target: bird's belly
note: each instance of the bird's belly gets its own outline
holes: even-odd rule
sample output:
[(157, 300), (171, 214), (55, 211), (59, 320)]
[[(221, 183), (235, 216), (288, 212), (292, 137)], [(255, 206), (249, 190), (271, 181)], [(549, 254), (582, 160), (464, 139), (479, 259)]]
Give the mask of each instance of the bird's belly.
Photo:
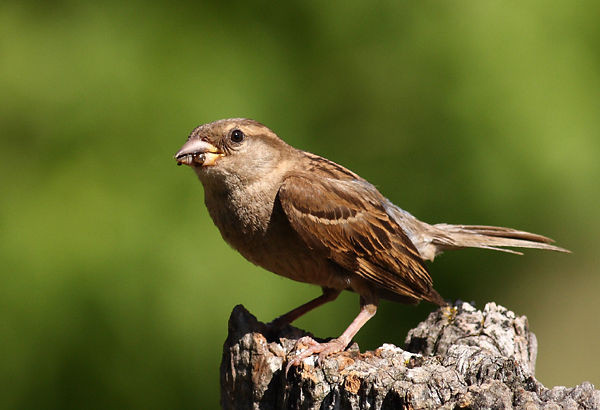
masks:
[(338, 289), (346, 289), (349, 283), (348, 278), (348, 274), (329, 260), (314, 253), (308, 248), (303, 249), (289, 244), (287, 246), (284, 240), (276, 244), (271, 244), (261, 247), (260, 251), (249, 254), (242, 253), (247, 259), (269, 271), (296, 281), (314, 284), (320, 286)]

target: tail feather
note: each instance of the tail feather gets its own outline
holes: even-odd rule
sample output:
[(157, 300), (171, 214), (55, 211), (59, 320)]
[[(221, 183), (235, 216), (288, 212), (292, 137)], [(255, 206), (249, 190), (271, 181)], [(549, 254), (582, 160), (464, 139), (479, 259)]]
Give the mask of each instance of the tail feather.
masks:
[(548, 250), (560, 252), (570, 253), (569, 250), (553, 245), (553, 240), (544, 236), (528, 232), (502, 227), (475, 225), (463, 225), (437, 224), (432, 226), (436, 231), (432, 238), (432, 243), (441, 251), (448, 249), (471, 247), (489, 249), (518, 254), (523, 253), (509, 249), (504, 249), (505, 247), (514, 248), (530, 248)]
[(528, 232), (502, 227), (478, 225), (458, 225), (442, 223), (431, 225), (419, 220), (409, 213), (388, 201), (383, 204), (390, 216), (401, 226), (418, 250), (424, 260), (434, 260), (435, 256), (446, 250), (470, 247), (488, 249), (517, 254), (523, 254), (510, 248), (531, 248), (569, 253), (569, 250), (553, 245), (553, 240), (544, 236)]

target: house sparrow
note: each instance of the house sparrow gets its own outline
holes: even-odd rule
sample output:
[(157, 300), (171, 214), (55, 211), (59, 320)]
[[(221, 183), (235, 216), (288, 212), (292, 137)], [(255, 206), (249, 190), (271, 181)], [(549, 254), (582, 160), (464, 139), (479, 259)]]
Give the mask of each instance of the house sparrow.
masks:
[(423, 300), (442, 306), (447, 304), (434, 288), (424, 261), (433, 259), (444, 250), (472, 247), (519, 253), (503, 247), (535, 248), (564, 252), (569, 251), (550, 244), (552, 240), (544, 236), (502, 227), (470, 225), (428, 224), (417, 219), (388, 200), (370, 183), (351, 171), (327, 159), (295, 148), (287, 144), (266, 126), (249, 119), (238, 118), (221, 120), (198, 126), (175, 156), (178, 165), (184, 164), (193, 168), (204, 187), (206, 208), (225, 240), (251, 262), (277, 274), (298, 281), (322, 286), (322, 295), (279, 317), (273, 322), (280, 324), (290, 323), (309, 311), (336, 298), (344, 290), (355, 291), (360, 297), (360, 312), (341, 336), (326, 343), (309, 340), (307, 349), (298, 354), (288, 365), (297, 365), (305, 358), (318, 353), (320, 358), (344, 350), (358, 331), (375, 314), (380, 298), (413, 305)]

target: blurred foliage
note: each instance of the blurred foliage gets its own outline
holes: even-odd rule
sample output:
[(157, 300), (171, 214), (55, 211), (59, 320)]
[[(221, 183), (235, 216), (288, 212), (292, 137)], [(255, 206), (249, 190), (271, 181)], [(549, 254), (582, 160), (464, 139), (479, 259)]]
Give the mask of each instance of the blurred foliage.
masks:
[[(0, 353), (1, 409), (213, 408), (218, 406), (218, 367), (229, 311), (241, 302), (265, 322), (320, 293), (317, 288), (278, 277), (251, 265), (224, 244), (204, 209), (202, 188), (190, 169), (176, 168), (172, 156), (196, 124), (233, 116), (247, 116), (266, 123), (291, 144), (341, 162), (377, 185), (391, 200), (426, 221), (493, 224), (517, 227), (552, 236), (575, 253), (570, 256), (531, 251), (522, 257), (472, 250), (443, 255), (431, 268), (438, 291), (447, 298), (485, 302), (493, 300), (527, 316), (540, 341), (537, 375), (546, 385), (600, 382), (597, 342), (600, 338), (597, 234), (600, 230), (600, 3), (591, 1), (469, 2), (208, 2), (3, 2), (0, 6), (0, 177), (3, 194), (0, 198)], [(416, 308), (383, 302), (378, 314), (356, 337), (364, 350), (386, 342), (402, 344), (406, 331), (425, 317), (433, 306), (424, 304)], [(348, 294), (298, 322), (319, 336), (337, 336), (357, 311), (357, 295)]]

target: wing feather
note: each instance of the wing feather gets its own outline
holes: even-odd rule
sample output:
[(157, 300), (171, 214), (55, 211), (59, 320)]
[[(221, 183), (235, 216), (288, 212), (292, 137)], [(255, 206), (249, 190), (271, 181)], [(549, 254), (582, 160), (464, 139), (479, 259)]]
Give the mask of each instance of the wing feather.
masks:
[(284, 211), (292, 227), (309, 247), (316, 251), (324, 252), (327, 257), (345, 269), (356, 274), (379, 287), (398, 295), (416, 299), (427, 299), (432, 290), (432, 280), (417, 250), (400, 226), (387, 213), (383, 205), (385, 199), (370, 183), (358, 178), (324, 178), (317, 180), (304, 174), (295, 174), (286, 178), (279, 191), (278, 197)]

